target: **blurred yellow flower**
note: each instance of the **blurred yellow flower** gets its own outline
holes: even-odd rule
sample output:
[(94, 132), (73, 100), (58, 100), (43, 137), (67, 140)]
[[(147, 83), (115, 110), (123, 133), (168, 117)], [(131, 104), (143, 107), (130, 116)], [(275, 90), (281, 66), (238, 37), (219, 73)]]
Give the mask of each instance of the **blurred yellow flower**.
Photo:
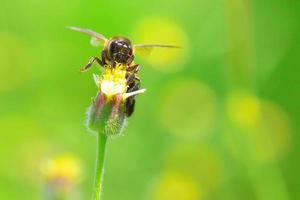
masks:
[(73, 184), (79, 181), (82, 171), (81, 163), (73, 156), (65, 154), (66, 155), (60, 155), (52, 158), (48, 158), (42, 161), (40, 168), (42, 174), (47, 181), (63, 180), (66, 184), (67, 183)]

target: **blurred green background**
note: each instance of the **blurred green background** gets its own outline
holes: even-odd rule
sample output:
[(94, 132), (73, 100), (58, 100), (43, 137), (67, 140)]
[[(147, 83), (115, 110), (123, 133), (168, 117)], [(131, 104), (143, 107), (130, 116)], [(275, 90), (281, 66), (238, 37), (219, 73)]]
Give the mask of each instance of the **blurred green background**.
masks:
[[(174, 51), (157, 50), (148, 58), (136, 57), (142, 67), (140, 73), (143, 88), (147, 89), (146, 93), (138, 97), (135, 113), (130, 119), (122, 137), (111, 139), (108, 146), (104, 185), (104, 200), (231, 200), (235, 199), (284, 200), (300, 199), (299, 144), (300, 114), (299, 103), (300, 99), (299, 64), (300, 41), (299, 37), (300, 3), (294, 0), (228, 0), (224, 1), (184, 0), (123, 1), (119, 0), (96, 1), (26, 0), (2, 0), (0, 10), (0, 173), (0, 199), (43, 199), (48, 183), (56, 175), (69, 177), (71, 199), (90, 199), (92, 190), (96, 141), (95, 137), (87, 132), (84, 125), (86, 110), (97, 90), (91, 73), (101, 73), (97, 67), (82, 75), (79, 70), (91, 56), (99, 55), (100, 49), (90, 46), (88, 36), (65, 29), (67, 25), (91, 28), (107, 36), (122, 35), (128, 36), (134, 43), (162, 43), (183, 45), (183, 49)], [(49, 172), (45, 172), (44, 161), (52, 163)], [(58, 162), (66, 155), (67, 161)]]

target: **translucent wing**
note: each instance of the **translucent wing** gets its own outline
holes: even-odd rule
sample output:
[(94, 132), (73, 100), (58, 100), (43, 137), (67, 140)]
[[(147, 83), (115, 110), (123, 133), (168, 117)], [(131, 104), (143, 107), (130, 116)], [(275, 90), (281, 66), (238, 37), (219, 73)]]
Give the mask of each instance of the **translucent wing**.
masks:
[(135, 44), (137, 45), (133, 45), (135, 52), (136, 53), (139, 55), (143, 56), (147, 56), (150, 55), (153, 50), (153, 49), (158, 48), (180, 48), (182, 47), (173, 45), (157, 44)]
[(89, 29), (86, 29), (75, 27), (70, 26), (66, 28), (68, 28), (68, 29), (83, 33), (88, 35), (91, 36), (91, 44), (94, 46), (99, 46), (104, 44), (109, 40), (106, 37), (101, 34)]

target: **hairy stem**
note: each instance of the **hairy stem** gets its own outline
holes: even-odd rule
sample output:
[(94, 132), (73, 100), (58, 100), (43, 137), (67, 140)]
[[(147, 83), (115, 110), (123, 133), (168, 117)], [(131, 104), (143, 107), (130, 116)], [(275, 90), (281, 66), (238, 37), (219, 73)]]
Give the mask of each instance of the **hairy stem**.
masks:
[(98, 133), (97, 147), (96, 162), (95, 181), (94, 185), (93, 198), (95, 200), (100, 200), (103, 188), (103, 178), (104, 170), (105, 152), (107, 136), (100, 132), (101, 133)]

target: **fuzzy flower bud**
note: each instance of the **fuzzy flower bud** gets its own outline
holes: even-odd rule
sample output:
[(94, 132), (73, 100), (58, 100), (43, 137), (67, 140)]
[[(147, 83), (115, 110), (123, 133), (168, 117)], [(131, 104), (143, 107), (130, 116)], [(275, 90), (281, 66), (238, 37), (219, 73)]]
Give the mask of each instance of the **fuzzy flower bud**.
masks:
[(91, 105), (88, 110), (87, 117), (87, 124), (88, 128), (94, 132), (101, 132), (107, 136), (111, 136), (120, 135), (124, 126), (125, 126), (127, 118), (125, 110), (126, 108), (126, 102), (128, 98), (137, 95), (137, 94), (145, 92), (145, 89), (138, 90), (131, 92), (127, 92), (128, 85), (125, 77), (126, 71), (122, 65), (117, 65), (114, 69), (106, 67), (104, 72), (101, 77), (94, 75), (94, 79), (96, 84), (98, 88), (98, 92)]

